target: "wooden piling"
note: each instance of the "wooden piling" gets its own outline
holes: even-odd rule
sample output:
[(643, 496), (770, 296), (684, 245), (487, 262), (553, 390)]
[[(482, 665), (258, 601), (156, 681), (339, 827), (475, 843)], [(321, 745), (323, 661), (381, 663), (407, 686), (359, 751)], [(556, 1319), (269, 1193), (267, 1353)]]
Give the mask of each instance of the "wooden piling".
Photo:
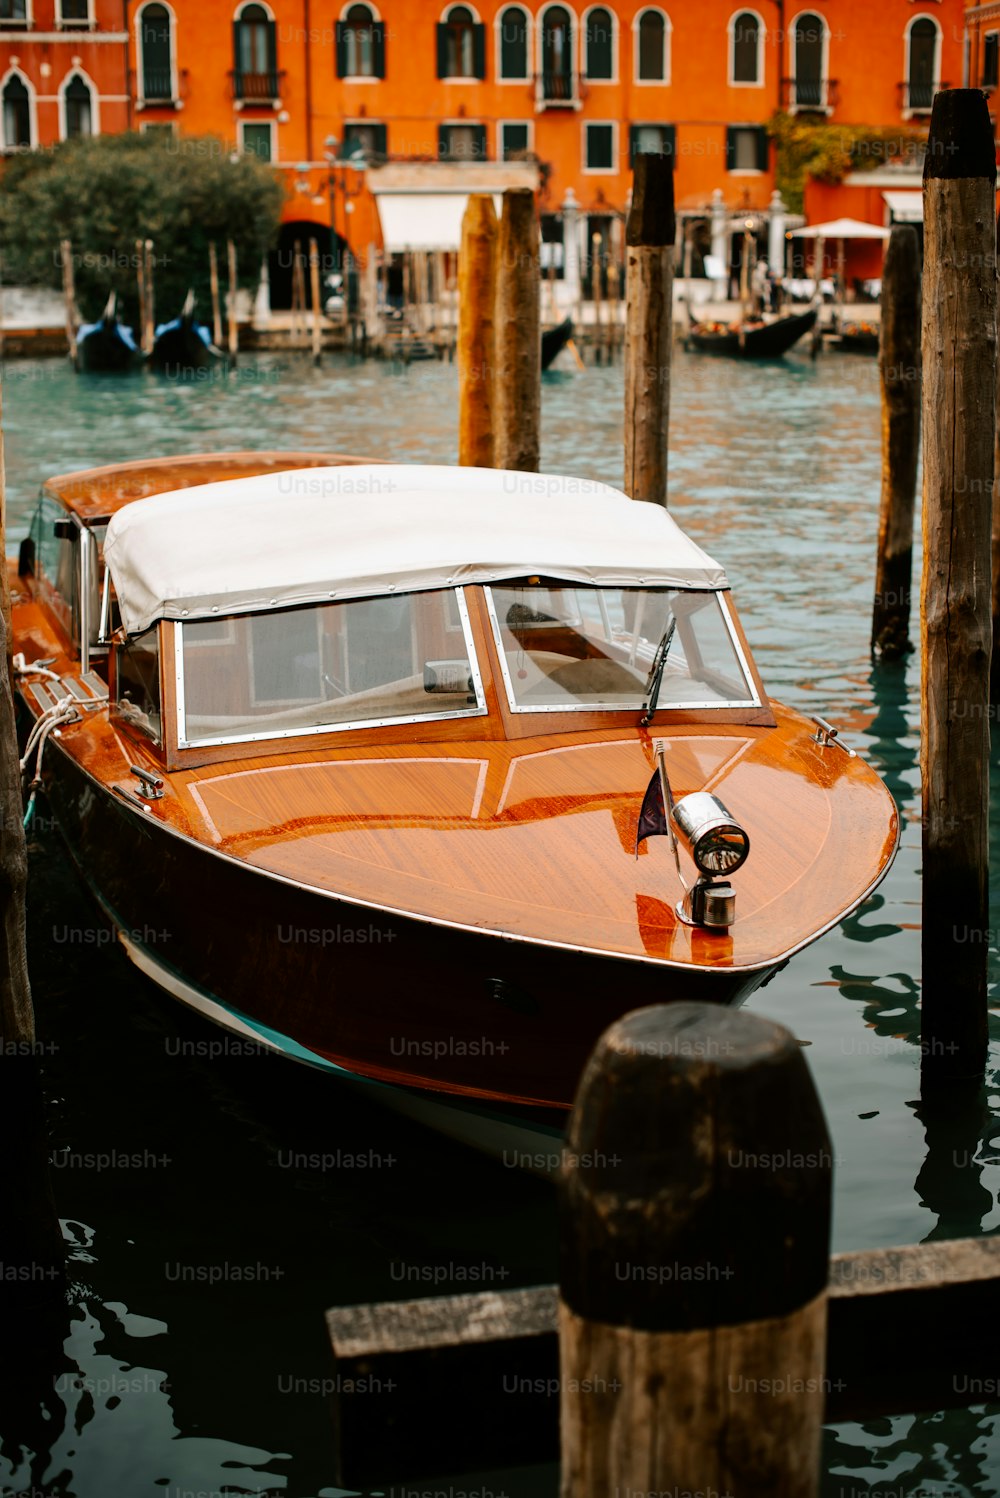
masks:
[(540, 449), (541, 354), (539, 228), (533, 192), (525, 187), (505, 190), (498, 238), (496, 315), (495, 466), (533, 472), (538, 470)]
[(608, 285), (608, 325), (607, 362), (613, 364), (618, 341), (619, 323), (619, 271), (617, 262), (613, 258), (608, 261), (607, 271)]
[(312, 304), (312, 359), (315, 366), (320, 366), (322, 359), (322, 335), (321, 320), (319, 258), (317, 239), (311, 236), (309, 244), (310, 284)]
[(633, 499), (667, 505), (668, 463), (667, 453), (672, 344), (673, 249), (675, 234), (673, 173), (669, 157), (640, 153), (635, 159), (631, 207), (626, 226), (627, 275), (626, 280), (625, 393), (625, 490)]
[(458, 273), (459, 288), (457, 351), (459, 384), (459, 464), (466, 466), (492, 467), (494, 463), (495, 367), (496, 356), (495, 337), (496, 270), (498, 227), (492, 196), (485, 194), (471, 194), (463, 218)]
[(881, 385), (882, 435), (882, 472), (881, 503), (871, 644), (873, 652), (882, 659), (896, 659), (911, 648), (909, 639), (914, 511), (920, 428), (920, 365), (921, 277), (919, 240), (914, 226), (903, 224), (893, 227), (883, 268), (879, 365)]
[(704, 1492), (751, 1498), (814, 1498), (818, 1491), (824, 1382), (832, 1155), (822, 1110), (801, 1049), (790, 1032), (758, 1015), (691, 1002), (634, 1011), (606, 1032), (586, 1068), (571, 1115), (559, 1185), (562, 1498), (588, 1498), (597, 1493)]
[(594, 314), (594, 362), (598, 364), (606, 361), (604, 331), (602, 285), (602, 237), (600, 233), (593, 233), (591, 243), (591, 291)]
[[(1000, 358), (998, 360), (996, 399), (996, 415), (992, 509), (992, 642), (990, 681), (990, 701), (995, 713), (1000, 707)], [(1000, 214), (997, 220), (997, 241), (998, 259), (1000, 259)]]
[(138, 306), (137, 319), (137, 330), (141, 352), (147, 355), (150, 351), (146, 343), (146, 302), (145, 279), (145, 250), (143, 240), (135, 240)]
[(210, 282), (213, 328), (213, 342), (217, 347), (221, 347), (222, 341), (222, 327), (217, 256), (216, 244), (212, 240), (209, 244), (209, 258)]
[(152, 240), (146, 239), (143, 246), (144, 268), (144, 344), (148, 351), (152, 350), (155, 338), (155, 292), (154, 288), (155, 260)]
[(924, 174), (923, 427), (922, 733), (920, 754), (923, 805), (922, 1088), (926, 1095), (953, 1080), (981, 1075), (987, 1051), (989, 692), (991, 641), (991, 525), (995, 411), (997, 290), (995, 227), (996, 152), (985, 96), (977, 88), (938, 92), (934, 101)]
[(71, 243), (69, 239), (61, 239), (60, 244), (60, 254), (64, 299), (67, 351), (75, 368), (77, 364), (78, 354), (76, 338), (77, 326), (77, 317)]
[(237, 255), (234, 241), (230, 238), (227, 243), (228, 279), (227, 317), (228, 329), (228, 351), (230, 364), (235, 364), (238, 356), (238, 330), (237, 315), (238, 281)]

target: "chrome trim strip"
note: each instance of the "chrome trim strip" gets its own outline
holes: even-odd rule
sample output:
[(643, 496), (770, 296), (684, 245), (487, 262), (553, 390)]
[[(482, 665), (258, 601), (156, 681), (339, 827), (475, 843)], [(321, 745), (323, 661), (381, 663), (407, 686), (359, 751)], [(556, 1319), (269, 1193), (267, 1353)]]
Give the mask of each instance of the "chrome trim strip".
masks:
[(183, 632), (186, 626), (178, 620), (173, 622), (174, 631), (177, 690), (178, 749), (211, 747), (225, 745), (279, 740), (400, 725), (471, 718), (489, 715), (463, 587), (454, 589), (456, 599), (470, 662), (477, 706), (473, 708), (395, 716), (378, 719), (355, 719), (342, 723), (329, 723), (290, 729), (276, 729), (216, 737), (191, 739), (187, 738), (183, 691)]
[[(509, 673), (499, 623), (494, 604), (492, 586), (484, 583), (483, 588), (510, 712), (517, 714), (564, 713), (575, 712), (609, 712), (626, 713), (643, 711), (642, 699), (633, 704), (623, 703), (586, 703), (569, 701), (557, 704), (518, 705)], [(657, 704), (656, 713), (666, 710), (685, 711), (719, 710), (726, 711), (759, 708), (762, 704), (754, 685), (753, 677), (733, 625), (724, 597), (725, 590), (708, 588), (690, 589), (677, 588), (677, 592), (711, 593), (718, 597), (725, 625), (751, 694), (747, 699), (672, 702), (660, 700)], [(639, 618), (629, 663), (634, 664), (635, 648), (637, 644)], [(652, 589), (640, 589), (640, 607), (647, 593)]]

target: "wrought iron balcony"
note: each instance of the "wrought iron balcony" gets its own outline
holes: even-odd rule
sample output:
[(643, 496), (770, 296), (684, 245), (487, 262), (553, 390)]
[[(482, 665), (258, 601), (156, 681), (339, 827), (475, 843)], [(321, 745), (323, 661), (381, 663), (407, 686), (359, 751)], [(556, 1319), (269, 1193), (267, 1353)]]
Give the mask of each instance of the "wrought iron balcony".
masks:
[(948, 89), (951, 84), (907, 80), (899, 84), (900, 108), (904, 111), (912, 113), (930, 113), (933, 105), (933, 100), (936, 92)]
[(545, 70), (536, 75), (536, 96), (541, 107), (574, 107), (579, 103), (578, 81), (577, 76), (571, 70)]
[(272, 70), (261, 72), (244, 72), (240, 70), (231, 70), (230, 75), (233, 99), (256, 104), (270, 104), (280, 99), (282, 92), (282, 83), (285, 75), (284, 71)]
[(782, 82), (783, 101), (786, 109), (802, 112), (826, 112), (836, 107), (839, 102), (839, 80), (831, 79), (806, 79), (784, 78)]

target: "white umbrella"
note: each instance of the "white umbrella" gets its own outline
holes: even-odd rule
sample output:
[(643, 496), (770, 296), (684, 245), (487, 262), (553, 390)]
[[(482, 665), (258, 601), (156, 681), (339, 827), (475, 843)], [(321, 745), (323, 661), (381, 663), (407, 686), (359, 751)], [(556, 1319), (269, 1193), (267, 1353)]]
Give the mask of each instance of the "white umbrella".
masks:
[(890, 230), (866, 222), (845, 218), (827, 223), (804, 227), (790, 232), (790, 237), (819, 238), (834, 240), (853, 239), (889, 239)]

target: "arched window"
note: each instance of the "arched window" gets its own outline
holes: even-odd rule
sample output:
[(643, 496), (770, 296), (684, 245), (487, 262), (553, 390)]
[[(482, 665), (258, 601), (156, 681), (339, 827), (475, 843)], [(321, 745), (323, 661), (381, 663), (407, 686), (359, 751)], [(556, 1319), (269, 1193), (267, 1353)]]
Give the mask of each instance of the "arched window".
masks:
[(438, 51), (438, 76), (445, 78), (485, 78), (485, 27), (477, 23), (468, 6), (458, 5), (451, 8), (437, 28)]
[(638, 77), (640, 81), (661, 82), (666, 79), (666, 29), (664, 17), (659, 11), (647, 10), (640, 15), (638, 22)]
[(339, 77), (384, 77), (384, 24), (376, 19), (370, 7), (365, 4), (350, 5), (343, 20), (337, 24), (337, 68)]
[(8, 150), (28, 148), (32, 145), (30, 95), (24, 80), (18, 74), (12, 74), (4, 85), (2, 97), (3, 115), (3, 149)]
[(917, 17), (910, 25), (908, 53), (908, 108), (918, 110), (931, 109), (937, 82), (938, 28), (932, 17)]
[(65, 135), (67, 139), (89, 136), (94, 133), (91, 89), (79, 74), (75, 74), (64, 89)]
[(758, 84), (761, 80), (760, 52), (761, 26), (758, 16), (751, 12), (743, 12), (736, 15), (732, 23), (732, 62), (731, 67), (732, 81), (737, 84)]
[(794, 29), (793, 41), (795, 65), (795, 102), (798, 108), (817, 109), (824, 107), (825, 84), (823, 74), (825, 26), (821, 17), (810, 12), (798, 17)]
[(542, 22), (542, 60), (543, 94), (546, 99), (573, 99), (572, 31), (572, 20), (568, 11), (562, 5), (554, 5), (545, 10)]
[(614, 44), (613, 19), (611, 12), (603, 7), (592, 9), (587, 15), (585, 25), (586, 76), (591, 80), (611, 80), (614, 76), (614, 65), (613, 48)]
[(170, 15), (165, 5), (157, 3), (146, 5), (140, 13), (140, 37), (142, 97), (147, 101), (173, 99), (173, 77), (171, 47), (171, 26)]
[(278, 97), (278, 89), (275, 24), (262, 4), (246, 4), (238, 14), (234, 24), (234, 51), (235, 95), (239, 99), (268, 100)]
[(529, 76), (528, 57), (528, 19), (526, 13), (518, 6), (510, 6), (502, 11), (499, 18), (499, 75), (502, 79), (525, 80)]

